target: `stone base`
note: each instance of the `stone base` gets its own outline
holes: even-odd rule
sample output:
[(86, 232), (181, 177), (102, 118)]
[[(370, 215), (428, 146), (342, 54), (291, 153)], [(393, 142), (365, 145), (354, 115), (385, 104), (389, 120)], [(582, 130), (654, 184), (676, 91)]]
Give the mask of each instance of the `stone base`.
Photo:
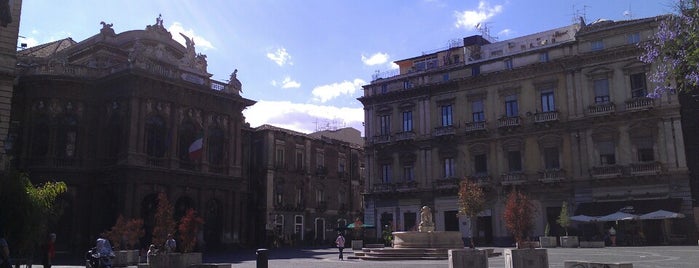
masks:
[(564, 261), (564, 268), (603, 268), (601, 267), (608, 268), (633, 268), (633, 267), (632, 263), (608, 263), (596, 262), (576, 261)]
[(351, 249), (354, 250), (361, 250), (363, 247), (363, 240), (351, 240)]
[(449, 268), (459, 268), (463, 267), (476, 268), (488, 268), (488, 254), (486, 250), (468, 249), (451, 249), (453, 250), (448, 250)]
[(579, 244), (580, 244), (580, 248), (604, 248), (605, 246), (605, 242), (603, 241), (580, 241)]
[(566, 248), (575, 248), (579, 247), (579, 240), (577, 236), (561, 236), (560, 239), (560, 243), (561, 247)]
[(536, 248), (538, 249), (504, 249), (503, 253), (505, 260), (505, 268), (549, 268), (547, 249)]
[(393, 248), (435, 248), (458, 249), (464, 248), (464, 244), (461, 236), (461, 232), (455, 231), (437, 231), (433, 232), (393, 232)]

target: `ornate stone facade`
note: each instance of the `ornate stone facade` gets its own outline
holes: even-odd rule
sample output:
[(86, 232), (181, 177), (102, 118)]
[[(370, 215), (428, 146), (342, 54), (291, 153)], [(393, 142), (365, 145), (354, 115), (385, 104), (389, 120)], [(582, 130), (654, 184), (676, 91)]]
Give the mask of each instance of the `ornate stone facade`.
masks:
[(0, 15), (0, 170), (5, 170), (9, 162), (8, 155), (14, 145), (15, 136), (8, 135), (10, 126), (10, 115), (14, 81), (15, 77), (16, 54), (18, 41), (18, 37), (22, 0), (15, 0), (13, 1), (3, 1), (0, 5), (1, 14)]

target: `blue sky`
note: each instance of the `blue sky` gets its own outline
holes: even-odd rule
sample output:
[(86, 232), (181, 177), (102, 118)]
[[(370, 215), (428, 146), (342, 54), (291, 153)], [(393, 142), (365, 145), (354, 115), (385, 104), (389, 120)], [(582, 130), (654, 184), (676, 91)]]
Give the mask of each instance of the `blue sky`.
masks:
[(654, 16), (673, 12), (673, 0), (409, 0), (206, 0), (155, 0), (83, 1), (23, 0), (19, 42), (31, 46), (70, 37), (79, 42), (99, 32), (101, 21), (112, 24), (117, 33), (133, 30), (143, 30), (161, 14), (166, 27), (180, 43), (185, 44), (178, 31), (194, 38), (197, 52), (207, 55), (208, 70), (216, 81), (227, 81), (233, 70), (238, 69), (238, 78), (243, 84), (243, 96), (258, 102), (243, 113), (252, 127), (269, 124), (306, 133), (329, 127), (354, 127), (363, 132), (363, 106), (355, 99), (363, 95), (361, 86), (370, 83), (372, 74), (393, 69), (392, 61), (408, 58), (446, 47), (449, 41), (480, 33), (475, 25), (485, 25), (493, 37), (504, 40), (572, 24), (574, 16), (585, 16), (587, 23), (599, 19), (619, 20)]

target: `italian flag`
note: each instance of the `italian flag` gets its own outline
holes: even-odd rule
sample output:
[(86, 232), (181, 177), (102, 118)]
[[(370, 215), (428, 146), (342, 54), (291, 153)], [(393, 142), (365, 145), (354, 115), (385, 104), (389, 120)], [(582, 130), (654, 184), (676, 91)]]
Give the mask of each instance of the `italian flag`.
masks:
[(203, 137), (200, 137), (194, 141), (189, 147), (188, 149), (189, 155), (189, 159), (194, 161), (196, 160), (200, 160), (202, 156), (203, 152)]

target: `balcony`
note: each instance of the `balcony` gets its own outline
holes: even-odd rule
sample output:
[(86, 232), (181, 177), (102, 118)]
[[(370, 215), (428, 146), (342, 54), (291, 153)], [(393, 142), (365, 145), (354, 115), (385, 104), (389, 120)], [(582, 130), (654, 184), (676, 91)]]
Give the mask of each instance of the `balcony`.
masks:
[(147, 160), (148, 165), (153, 166), (161, 167), (165, 167), (165, 163), (167, 162), (167, 159), (163, 157), (148, 157)]
[(400, 182), (395, 184), (395, 187), (396, 191), (403, 192), (413, 191), (417, 189), (418, 187), (418, 183), (415, 181), (408, 181), (406, 182)]
[(474, 174), (476, 175), (469, 176), (468, 179), (473, 182), (482, 187), (485, 186), (492, 184), (492, 178), (490, 175), (486, 174)]
[(450, 178), (444, 178), (435, 180), (433, 183), (434, 188), (437, 189), (454, 189), (458, 188), (460, 183), (460, 179), (456, 178), (448, 177)]
[(643, 163), (634, 163), (630, 165), (630, 169), (629, 171), (631, 176), (638, 176), (657, 175), (661, 173), (662, 171), (662, 164), (658, 162), (647, 162)]
[(642, 97), (640, 98), (634, 98), (626, 101), (625, 104), (625, 109), (628, 111), (636, 111), (647, 110), (652, 108), (654, 103), (652, 98)]
[(328, 170), (327, 167), (322, 166), (318, 166), (316, 169), (316, 175), (320, 176), (324, 176), (328, 174)]
[(606, 102), (608, 103), (602, 103), (590, 105), (588, 108), (588, 114), (591, 115), (602, 115), (611, 113), (615, 112), (615, 104), (611, 102)]
[(498, 119), (498, 128), (504, 128), (520, 126), (521, 122), (521, 120), (519, 116), (513, 116), (511, 117), (505, 117)]
[(545, 169), (547, 170), (540, 171), (539, 174), (539, 181), (543, 183), (551, 183), (560, 182), (565, 180), (565, 171), (561, 169)]
[(511, 173), (506, 173), (501, 175), (501, 184), (504, 185), (520, 185), (525, 183), (526, 181), (526, 176), (521, 172), (509, 172)]
[(556, 111), (551, 111), (549, 112), (544, 112), (536, 113), (535, 116), (535, 123), (541, 123), (554, 121), (558, 121), (559, 119), (558, 112)]
[(396, 133), (395, 137), (395, 141), (405, 141), (414, 140), (416, 136), (416, 135), (414, 132), (410, 131), (405, 131), (407, 132), (402, 132)]
[(437, 137), (450, 135), (454, 135), (456, 131), (454, 126), (450, 125), (451, 126), (445, 126), (437, 127), (434, 129), (433, 136)]
[(391, 136), (389, 135), (379, 135), (373, 137), (372, 142), (375, 144), (380, 144), (387, 143), (391, 142)]
[(465, 125), (465, 132), (467, 133), (479, 131), (485, 131), (486, 129), (486, 121), (481, 121), (479, 122), (467, 122)]
[(606, 179), (619, 177), (623, 174), (623, 170), (621, 166), (615, 165), (609, 165), (607, 166), (600, 166), (592, 167), (590, 170), (590, 174), (593, 178), (598, 179)]
[(387, 183), (377, 183), (373, 185), (373, 191), (374, 193), (378, 193), (393, 192), (395, 189), (395, 184), (389, 182)]

